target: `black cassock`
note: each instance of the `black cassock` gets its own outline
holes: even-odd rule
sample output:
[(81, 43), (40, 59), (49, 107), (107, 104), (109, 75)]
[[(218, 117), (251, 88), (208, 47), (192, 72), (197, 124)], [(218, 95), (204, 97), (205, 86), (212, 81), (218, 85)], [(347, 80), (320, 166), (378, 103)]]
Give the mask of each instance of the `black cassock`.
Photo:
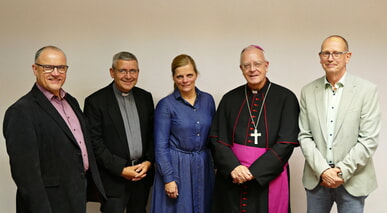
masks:
[[(281, 86), (267, 81), (266, 85), (259, 91), (253, 91), (245, 85), (240, 86), (224, 95), (218, 107), (210, 133), (210, 137), (215, 166), (217, 170), (214, 193), (213, 212), (220, 213), (253, 212), (277, 213), (290, 212), (289, 191), (289, 180), (288, 161), (295, 147), (299, 145), (297, 138), (299, 131), (298, 123), (299, 107), (298, 101), (293, 92)], [(255, 179), (240, 185), (233, 183), (230, 174), (233, 169), (242, 164), (248, 166)], [(259, 116), (259, 121), (256, 133), (252, 118), (256, 122)], [(261, 108), (265, 95), (267, 95), (263, 108)], [(251, 117), (248, 107), (250, 104)], [(258, 138), (258, 144), (255, 143)]]

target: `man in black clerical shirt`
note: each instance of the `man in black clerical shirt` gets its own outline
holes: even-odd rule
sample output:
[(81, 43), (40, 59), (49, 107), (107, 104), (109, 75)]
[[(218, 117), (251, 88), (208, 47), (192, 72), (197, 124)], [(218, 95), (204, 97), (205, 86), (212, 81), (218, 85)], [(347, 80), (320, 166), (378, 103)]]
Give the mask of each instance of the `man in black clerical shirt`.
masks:
[(136, 213), (145, 213), (149, 190), (153, 182), (153, 176), (154, 172), (151, 166), (154, 160), (153, 147), (153, 117), (154, 105), (152, 95), (148, 92), (135, 86), (138, 80), (139, 72), (138, 60), (134, 55), (128, 52), (119, 52), (114, 56), (110, 74), (114, 81), (107, 86), (94, 93), (86, 98), (84, 112), (87, 117), (91, 127), (91, 132), (92, 142), (101, 174), (102, 181), (106, 190), (107, 200), (102, 201), (101, 211), (109, 213), (123, 213), (127, 208), (127, 212)]

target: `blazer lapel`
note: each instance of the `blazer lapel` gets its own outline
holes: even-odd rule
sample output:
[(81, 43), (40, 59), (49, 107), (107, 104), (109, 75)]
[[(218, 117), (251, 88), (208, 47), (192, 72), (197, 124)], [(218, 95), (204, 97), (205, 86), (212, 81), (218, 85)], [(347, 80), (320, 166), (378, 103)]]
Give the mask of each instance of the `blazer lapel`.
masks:
[(319, 124), (325, 141), (327, 141), (326, 135), (327, 135), (326, 121), (327, 117), (326, 110), (325, 89), (324, 80), (325, 76), (321, 78), (321, 81), (319, 81), (315, 84), (314, 97), (316, 104), (317, 116), (319, 120)]
[(37, 104), (41, 106), (46, 113), (50, 115), (50, 116), (58, 125), (73, 142), (78, 146), (78, 145), (71, 131), (59, 113), (46, 97), (44, 95), (35, 85), (32, 91), (36, 98), (36, 100)]
[[(145, 99), (140, 96), (137, 91), (138, 91), (136, 87), (135, 86), (132, 90), (135, 101), (136, 106), (138, 115), (140, 119), (139, 120), (140, 124), (140, 129), (143, 129), (143, 120), (146, 120), (147, 116), (146, 110), (147, 108), (143, 107), (147, 104), (145, 100)], [(143, 119), (140, 118), (145, 118)], [(142, 135), (141, 137), (143, 137)]]
[(77, 117), (80, 123), (82, 130), (83, 131), (87, 129), (86, 124), (83, 113), (82, 112), (80, 109), (78, 104), (75, 99), (68, 94), (65, 97), (66, 100), (69, 104), (73, 110)]
[[(121, 113), (116, 96), (115, 96), (113, 88), (114, 84), (113, 82), (108, 88), (109, 90), (106, 94), (106, 102), (109, 103), (108, 106), (107, 110), (111, 119), (115, 122), (112, 122), (118, 124), (113, 126), (116, 130), (119, 137), (119, 141), (123, 142), (124, 143), (128, 143), (127, 140), (126, 132), (123, 120)], [(125, 148), (125, 144), (123, 144), (124, 146)]]
[(356, 92), (356, 85), (351, 75), (347, 74), (343, 91), (340, 102), (340, 104), (337, 116), (337, 122), (335, 126), (335, 134), (333, 135), (337, 136), (339, 131), (342, 126), (350, 106), (351, 106), (352, 101), (355, 96)]

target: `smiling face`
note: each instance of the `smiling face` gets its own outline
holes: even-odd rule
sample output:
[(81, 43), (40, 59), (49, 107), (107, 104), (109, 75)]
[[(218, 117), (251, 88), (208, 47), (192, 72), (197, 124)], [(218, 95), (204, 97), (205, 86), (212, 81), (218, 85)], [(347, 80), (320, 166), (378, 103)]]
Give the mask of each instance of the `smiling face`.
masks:
[(189, 63), (189, 64), (176, 68), (174, 72), (173, 79), (176, 86), (179, 90), (181, 94), (187, 94), (187, 95), (195, 92), (195, 82), (197, 78), (197, 74), (194, 69), (191, 63)]
[(47, 65), (52, 65), (56, 66), (63, 65), (67, 65), (66, 57), (63, 52), (58, 49), (47, 48), (41, 51), (39, 56), (36, 60), (32, 67), (35, 77), (36, 75), (36, 80), (37, 84), (44, 88), (48, 91), (59, 97), (60, 93), (60, 90), (64, 83), (66, 79), (66, 73), (60, 73), (56, 67), (52, 72), (45, 73), (43, 67), (36, 64)]
[(110, 74), (113, 79), (117, 88), (118, 89), (122, 92), (126, 93), (130, 91), (136, 84), (138, 80), (139, 73), (138, 62), (135, 60), (117, 60), (117, 61), (113, 68), (110, 68)]
[(253, 89), (259, 90), (260, 89), (265, 85), (266, 81), (266, 75), (268, 71), (269, 62), (265, 60), (265, 58), (263, 52), (255, 47), (247, 47), (241, 55), (240, 64), (240, 68), (250, 88)]
[[(327, 56), (320, 54), (320, 62), (328, 77), (332, 76), (333, 77), (337, 78), (341, 78), (344, 74), (346, 70), (346, 65), (349, 61), (351, 56), (351, 52), (347, 52), (339, 55), (335, 57), (331, 54)], [(341, 38), (337, 37), (330, 37), (325, 40), (322, 44), (321, 48), (321, 52), (330, 53), (341, 53), (347, 51), (348, 51), (348, 49), (345, 43)]]

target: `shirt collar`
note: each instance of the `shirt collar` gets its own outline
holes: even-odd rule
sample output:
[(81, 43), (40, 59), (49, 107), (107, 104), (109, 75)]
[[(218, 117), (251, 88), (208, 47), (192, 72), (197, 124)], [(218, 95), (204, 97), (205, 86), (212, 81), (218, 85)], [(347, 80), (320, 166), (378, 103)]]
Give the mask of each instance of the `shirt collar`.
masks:
[[(175, 99), (180, 99), (178, 98), (182, 99), (180, 92), (177, 88), (176, 88), (173, 93), (173, 97), (174, 95)], [(196, 93), (197, 97), (197, 99), (200, 95), (201, 91), (196, 87), (195, 88)]]
[[(36, 84), (36, 85), (41, 92), (46, 96), (48, 100), (52, 100), (54, 97), (58, 97), (43, 87), (41, 86), (37, 83)], [(60, 99), (64, 99), (64, 98), (67, 93), (68, 92), (64, 91), (61, 87), (60, 92)]]
[[(345, 83), (345, 81), (347, 73), (345, 72), (341, 79), (336, 83), (336, 86), (340, 87), (344, 87)], [(326, 77), (325, 76), (324, 81), (325, 88), (331, 88), (332, 86), (328, 81)]]

